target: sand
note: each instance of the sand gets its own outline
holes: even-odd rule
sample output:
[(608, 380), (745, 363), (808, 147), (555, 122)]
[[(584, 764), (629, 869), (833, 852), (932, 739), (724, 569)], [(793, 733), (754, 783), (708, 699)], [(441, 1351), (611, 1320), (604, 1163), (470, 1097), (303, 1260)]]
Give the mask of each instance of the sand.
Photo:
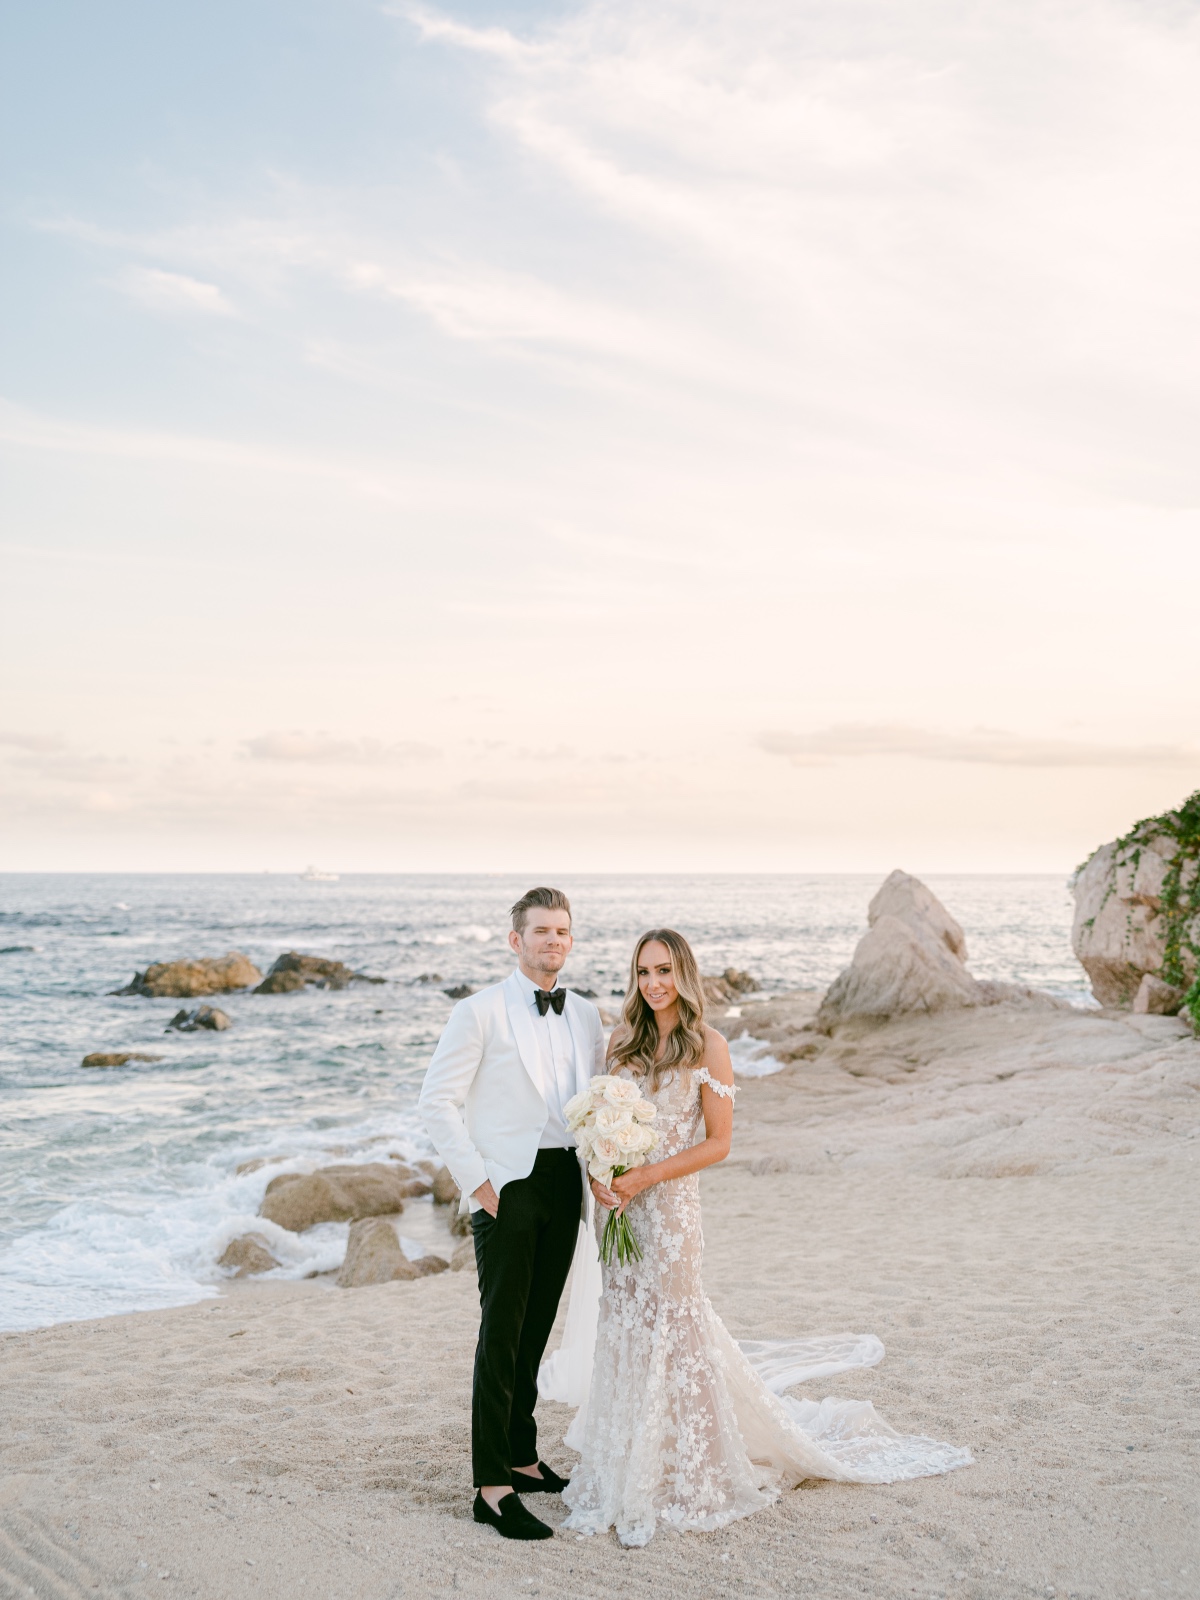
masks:
[[(1200, 1137), (1200, 1046), (1174, 1021), (997, 1007), (808, 1043), (817, 1054), (742, 1089), (732, 1158), (705, 1176), (706, 1281), (717, 1309), (740, 1337), (869, 1329), (888, 1346), (881, 1368), (822, 1381), (812, 1390), (871, 1398), (894, 1425), (970, 1445), (977, 1464), (948, 1476), (884, 1488), (808, 1483), (765, 1512), (712, 1535), (658, 1535), (644, 1551), (623, 1551), (611, 1537), (513, 1546), (470, 1520), (469, 1385), (477, 1306), (470, 1272), (350, 1291), (313, 1284), (229, 1284), (216, 1302), (0, 1337), (0, 1595), (15, 1596), (135, 1595), (381, 1597), (434, 1595), (932, 1597), (1200, 1595), (1196, 1393), (1200, 1335), (1196, 1199)], [(544, 1455), (565, 1471), (565, 1408), (542, 1408)], [(780, 1037), (807, 1014), (800, 999), (795, 1017), (743, 1009), (758, 1031)]]

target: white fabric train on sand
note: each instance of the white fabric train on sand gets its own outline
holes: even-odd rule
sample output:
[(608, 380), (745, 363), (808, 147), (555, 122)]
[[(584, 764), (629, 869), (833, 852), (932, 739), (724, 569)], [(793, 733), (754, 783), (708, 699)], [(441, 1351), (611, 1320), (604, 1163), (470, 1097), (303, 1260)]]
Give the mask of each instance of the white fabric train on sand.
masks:
[[(541, 1398), (576, 1407), (576, 1413), (563, 1439), (571, 1449), (581, 1450), (591, 1383), (602, 1286), (602, 1271), (593, 1223), (594, 1201), (588, 1194), (586, 1222), (581, 1222), (571, 1273), (571, 1288), (562, 1341), (557, 1351), (545, 1358), (539, 1370), (538, 1387)], [(789, 1396), (785, 1391), (799, 1384), (853, 1369), (875, 1367), (885, 1356), (885, 1346), (871, 1334), (843, 1334), (786, 1340), (738, 1341), (740, 1349), (768, 1391), (781, 1399), (797, 1423), (819, 1433), (821, 1405)]]

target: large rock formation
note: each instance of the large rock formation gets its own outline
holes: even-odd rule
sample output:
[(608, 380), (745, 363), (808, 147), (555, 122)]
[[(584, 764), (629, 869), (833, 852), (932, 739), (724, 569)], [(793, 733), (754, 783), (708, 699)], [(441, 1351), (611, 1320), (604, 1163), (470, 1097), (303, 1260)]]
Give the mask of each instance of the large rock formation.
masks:
[(357, 972), (340, 961), (292, 952), (283, 953), (272, 965), (265, 979), (259, 983), (254, 992), (260, 994), (272, 994), (298, 991), (310, 986), (320, 989), (342, 990), (348, 987), (352, 982), (383, 983), (384, 979)]
[(324, 1221), (350, 1221), (402, 1212), (405, 1199), (430, 1193), (431, 1183), (400, 1164), (368, 1163), (359, 1165), (333, 1165), (308, 1174), (282, 1174), (269, 1182), (258, 1214), (292, 1232), (302, 1232)]
[(246, 956), (237, 952), (230, 952), (220, 958), (207, 958), (151, 964), (144, 972), (136, 974), (128, 986), (110, 993), (120, 995), (139, 995), (149, 997), (195, 998), (249, 987), (260, 982), (262, 974)]
[(824, 996), (816, 1020), (816, 1027), (823, 1033), (852, 1018), (882, 1019), (908, 1012), (932, 1012), (976, 1005), (993, 998), (967, 971), (964, 932), (929, 889), (915, 877), (897, 870), (887, 878), (868, 906), (869, 930), (856, 947), (850, 967), (841, 973)]
[[(1188, 946), (1200, 941), (1200, 917), (1189, 913), (1196, 885), (1196, 847), (1188, 826), (1200, 805), (1200, 792), (1174, 812), (1139, 823), (1124, 839), (1103, 845), (1082, 865), (1071, 884), (1076, 903), (1072, 937), (1074, 952), (1087, 973), (1096, 999), (1104, 1006), (1159, 1013), (1178, 1011), (1197, 970), (1195, 951)], [(1179, 970), (1165, 973), (1172, 919), (1178, 919), (1183, 936), (1178, 941)], [(1173, 861), (1180, 865), (1171, 907), (1165, 901)]]
[(366, 1286), (421, 1277), (447, 1270), (449, 1263), (442, 1257), (428, 1254), (412, 1260), (403, 1252), (393, 1221), (384, 1215), (355, 1222), (350, 1229), (346, 1254), (337, 1278), (338, 1286), (344, 1288)]

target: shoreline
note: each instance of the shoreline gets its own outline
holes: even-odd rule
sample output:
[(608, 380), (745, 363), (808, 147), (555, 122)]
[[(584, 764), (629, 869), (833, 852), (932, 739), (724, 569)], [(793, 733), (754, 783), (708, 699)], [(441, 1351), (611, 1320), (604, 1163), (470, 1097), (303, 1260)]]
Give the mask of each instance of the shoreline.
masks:
[[(215, 1300), (2, 1336), (0, 1564), (13, 1593), (191, 1594), (209, 1600), (253, 1594), (375, 1597), (652, 1594), (856, 1596), (967, 1595), (992, 1600), (1035, 1594), (1122, 1600), (1142, 1589), (1186, 1595), (1200, 1566), (1190, 1392), (1200, 1333), (1195, 1196), (1200, 1043), (1093, 1013), (996, 1007), (840, 1033), (771, 1077), (741, 1081), (732, 1157), (703, 1176), (707, 1291), (737, 1338), (857, 1330), (877, 1333), (889, 1351), (880, 1368), (823, 1380), (806, 1391), (869, 1398), (894, 1426), (970, 1446), (977, 1464), (952, 1475), (886, 1487), (809, 1484), (715, 1535), (658, 1535), (644, 1551), (622, 1551), (611, 1538), (512, 1547), (470, 1521), (469, 1393), (478, 1299), (470, 1271), (343, 1291), (318, 1281), (226, 1284)], [(543, 1455), (567, 1469), (566, 1407), (540, 1406)]]

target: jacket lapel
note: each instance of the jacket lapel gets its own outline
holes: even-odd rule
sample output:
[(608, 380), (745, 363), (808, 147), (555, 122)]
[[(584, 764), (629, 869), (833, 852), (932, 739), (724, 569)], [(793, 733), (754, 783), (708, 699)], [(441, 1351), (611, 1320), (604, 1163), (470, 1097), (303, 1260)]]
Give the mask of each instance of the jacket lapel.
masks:
[(505, 1003), (514, 1039), (523, 1065), (539, 1095), (545, 1100), (545, 1088), (542, 1075), (542, 1059), (533, 1027), (533, 1021), (520, 984), (514, 973), (504, 984)]

